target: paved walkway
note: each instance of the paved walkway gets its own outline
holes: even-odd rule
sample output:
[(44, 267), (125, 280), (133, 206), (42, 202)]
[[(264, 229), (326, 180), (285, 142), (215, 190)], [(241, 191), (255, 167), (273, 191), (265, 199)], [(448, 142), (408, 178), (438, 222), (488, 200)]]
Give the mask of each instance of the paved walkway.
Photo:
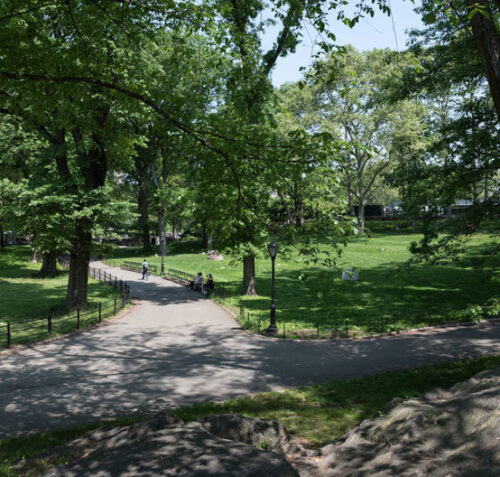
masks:
[(122, 318), (96, 329), (5, 356), (0, 356), (0, 438), (22, 433), (66, 427), (94, 420), (208, 400), (220, 400), (256, 392), (411, 367), (427, 363), (452, 360), (484, 354), (500, 354), (500, 324), (442, 329), (425, 332), (355, 341), (288, 341), (252, 336), (240, 329), (234, 320), (219, 307), (199, 294), (167, 281), (152, 277), (146, 282), (140, 281), (140, 274), (113, 269), (113, 273), (128, 281), (139, 304)]

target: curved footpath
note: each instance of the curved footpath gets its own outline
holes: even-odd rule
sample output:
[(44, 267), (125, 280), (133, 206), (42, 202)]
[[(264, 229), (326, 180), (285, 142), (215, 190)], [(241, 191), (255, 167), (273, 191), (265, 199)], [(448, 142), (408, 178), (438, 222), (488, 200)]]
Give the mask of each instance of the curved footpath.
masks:
[(137, 273), (113, 269), (113, 273), (127, 281), (138, 304), (121, 318), (94, 329), (48, 343), (36, 345), (12, 354), (0, 355), (0, 439), (18, 434), (66, 427), (87, 422), (208, 400), (221, 400), (257, 392), (412, 367), (428, 363), (453, 360), (485, 354), (500, 354), (500, 323), (467, 327), (445, 328), (422, 332), (354, 341), (291, 341), (253, 336), (243, 331), (229, 315), (218, 306), (200, 295), (168, 281), (153, 277), (143, 282)]

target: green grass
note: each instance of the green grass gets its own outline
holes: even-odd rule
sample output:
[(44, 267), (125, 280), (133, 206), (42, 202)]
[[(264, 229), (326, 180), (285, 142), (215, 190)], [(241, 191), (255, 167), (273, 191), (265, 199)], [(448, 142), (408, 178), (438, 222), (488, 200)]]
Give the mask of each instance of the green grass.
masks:
[(339, 380), (323, 384), (286, 390), (282, 392), (261, 393), (220, 403), (204, 403), (178, 409), (174, 414), (186, 421), (192, 421), (211, 414), (238, 413), (250, 417), (257, 417), (276, 420), (285, 426), (294, 438), (307, 441), (314, 447), (319, 447), (335, 440), (365, 419), (378, 415), (381, 409), (395, 397), (410, 399), (437, 388), (448, 388), (471, 377), (479, 372), (500, 366), (500, 356), (492, 356), (441, 364), (423, 366), (414, 369), (396, 372), (390, 372), (346, 380)]
[[(438, 388), (448, 388), (471, 377), (479, 372), (500, 366), (500, 356), (490, 356), (455, 362), (424, 366), (409, 370), (385, 373), (346, 380), (340, 380), (318, 385), (286, 390), (282, 392), (261, 393), (220, 403), (204, 403), (177, 409), (174, 414), (186, 421), (193, 421), (210, 414), (239, 413), (249, 417), (257, 417), (277, 420), (285, 426), (295, 439), (308, 442), (315, 448), (334, 441), (365, 419), (379, 414), (380, 410), (395, 397), (408, 399)], [(92, 424), (69, 429), (13, 438), (0, 441), (0, 475), (11, 477), (23, 475), (36, 475), (50, 467), (65, 462), (68, 457), (63, 452), (49, 460), (43, 457), (26, 461), (51, 448), (62, 445), (96, 428), (106, 428), (130, 424), (140, 418), (136, 416), (129, 418)]]
[[(408, 245), (421, 237), (403, 230), (396, 232), (392, 223), (389, 231), (386, 223), (375, 225), (371, 237), (362, 237), (349, 244), (334, 268), (320, 265), (306, 265), (304, 257), (293, 251), (287, 255), (279, 254), (276, 260), (276, 297), (278, 326), (283, 330), (285, 322), (287, 335), (320, 328), (320, 335), (329, 335), (339, 330), (342, 335), (347, 318), (351, 334), (357, 329), (372, 332), (386, 331), (412, 328), (453, 321), (463, 321), (477, 318), (476, 313), (466, 313), (469, 307), (482, 305), (493, 296), (499, 297), (500, 283), (500, 256), (494, 254), (482, 263), (482, 255), (486, 246), (496, 239), (499, 235), (476, 234), (467, 245), (467, 253), (461, 262), (441, 265), (415, 265), (409, 268), (405, 265), (410, 256)], [(238, 311), (241, 304), (245, 311), (241, 324), (257, 332), (259, 319), (263, 327), (268, 321), (271, 283), (270, 260), (267, 256), (256, 260), (258, 297), (243, 297), (239, 295), (243, 266), (231, 262), (228, 256), (222, 263), (207, 260), (198, 241), (190, 240), (169, 244), (166, 267), (193, 273), (200, 271), (204, 274), (212, 273), (216, 282), (225, 282), (230, 296), (219, 300)], [(111, 257), (118, 265), (122, 258), (141, 261), (144, 257), (140, 248), (116, 249)], [(356, 282), (341, 281), (341, 267), (357, 268), (361, 279)], [(148, 256), (148, 262), (160, 265), (160, 257)]]
[[(68, 272), (62, 269), (54, 278), (38, 278), (36, 274), (40, 268), (40, 264), (29, 264), (30, 252), (29, 247), (23, 246), (11, 246), (0, 252), (0, 347), (5, 345), (6, 322), (11, 322), (12, 344), (23, 343), (40, 340), (47, 337), (47, 316), (50, 310), (60, 305), (65, 298), (68, 276)], [(89, 279), (88, 296), (89, 306), (87, 310), (82, 310), (81, 321), (81, 327), (87, 326), (96, 319), (98, 301), (107, 304), (103, 311), (104, 316), (109, 315), (111, 302), (115, 294), (112, 288), (105, 286), (97, 281)], [(71, 330), (75, 329), (76, 319), (64, 320), (64, 315), (53, 319), (53, 335), (61, 334)], [(37, 326), (37, 328), (22, 329), (27, 325), (21, 324), (30, 320), (30, 326)], [(73, 312), (67, 316), (75, 316)]]

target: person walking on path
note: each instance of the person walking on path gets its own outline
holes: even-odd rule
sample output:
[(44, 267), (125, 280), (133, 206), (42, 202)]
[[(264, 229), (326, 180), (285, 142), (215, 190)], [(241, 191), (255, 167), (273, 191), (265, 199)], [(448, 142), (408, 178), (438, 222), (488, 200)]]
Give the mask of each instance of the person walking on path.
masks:
[(148, 263), (146, 259), (145, 258), (142, 264), (142, 279), (146, 278), (147, 281), (148, 277)]

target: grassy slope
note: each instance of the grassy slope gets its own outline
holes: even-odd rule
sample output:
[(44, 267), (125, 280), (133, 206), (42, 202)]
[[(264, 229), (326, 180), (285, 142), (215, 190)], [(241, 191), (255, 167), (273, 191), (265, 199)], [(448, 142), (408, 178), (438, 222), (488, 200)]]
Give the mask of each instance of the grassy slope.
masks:
[[(347, 380), (340, 380), (313, 386), (286, 390), (281, 393), (262, 393), (221, 403), (206, 403), (180, 408), (175, 411), (176, 415), (187, 421), (198, 419), (204, 415), (222, 413), (240, 413), (247, 416), (274, 419), (284, 424), (294, 437), (317, 447), (333, 441), (365, 419), (378, 414), (383, 407), (395, 397), (406, 399), (416, 396), (439, 387), (446, 388), (471, 377), (478, 372), (500, 366), (500, 356), (476, 358), (472, 360), (418, 367), (414, 369), (396, 372), (391, 372)], [(27, 465), (23, 463), (22, 459), (31, 457), (56, 446), (64, 444), (98, 427), (109, 427), (129, 424), (140, 417), (133, 417), (109, 422), (95, 423), (80, 427), (8, 439), (0, 441), (0, 474), (5, 476), (36, 475), (51, 466), (65, 462), (66, 458), (65, 454), (57, 455), (47, 463), (43, 457)], [(21, 458), (21, 463), (14, 461)]]
[[(286, 320), (287, 331), (314, 328), (319, 324), (323, 328), (342, 326), (347, 317), (352, 325), (372, 326), (375, 332), (381, 317), (396, 328), (416, 327), (430, 324), (457, 320), (459, 312), (470, 305), (481, 305), (491, 297), (499, 294), (500, 276), (498, 272), (500, 257), (492, 257), (485, 266), (473, 267), (485, 245), (499, 236), (477, 235), (468, 243), (468, 255), (462, 264), (450, 264), (434, 266), (420, 265), (408, 268), (404, 265), (410, 256), (408, 249), (410, 242), (419, 238), (416, 234), (393, 231), (375, 234), (370, 238), (361, 238), (349, 245), (338, 261), (338, 267), (354, 267), (359, 270), (360, 280), (356, 282), (342, 281), (340, 269), (332, 269), (319, 265), (305, 265), (304, 259), (294, 252), (287, 256), (279, 255), (277, 259), (276, 296), (278, 325)], [(165, 266), (193, 273), (200, 271), (204, 274), (213, 273), (216, 282), (224, 281), (228, 286), (232, 296), (223, 300), (225, 304), (238, 308), (241, 303), (251, 315), (250, 328), (256, 330), (258, 316), (262, 317), (263, 323), (267, 320), (270, 296), (270, 260), (262, 257), (256, 261), (258, 297), (240, 297), (238, 293), (242, 274), (242, 267), (227, 260), (220, 262), (209, 261), (201, 252), (199, 242), (189, 241), (170, 244)], [(116, 250), (113, 257), (134, 259), (140, 262), (144, 258), (139, 248)], [(147, 257), (151, 263), (160, 264), (160, 257)]]
[[(40, 268), (40, 264), (28, 264), (30, 253), (29, 248), (24, 246), (10, 246), (0, 253), (0, 324), (8, 322), (17, 323), (28, 320), (46, 317), (48, 310), (61, 304), (65, 297), (68, 277), (66, 271), (61, 271), (56, 277), (40, 279), (35, 276)], [(95, 280), (89, 279), (89, 288), (88, 293), (90, 306), (96, 305), (100, 301), (108, 301), (114, 296), (111, 288), (104, 286)], [(35, 334), (18, 339), (20, 334), (14, 324), (12, 329), (14, 342), (19, 341), (31, 341), (46, 337), (43, 328)], [(4, 344), (3, 325), (0, 329), (0, 347)], [(58, 332), (55, 326), (54, 331)]]

